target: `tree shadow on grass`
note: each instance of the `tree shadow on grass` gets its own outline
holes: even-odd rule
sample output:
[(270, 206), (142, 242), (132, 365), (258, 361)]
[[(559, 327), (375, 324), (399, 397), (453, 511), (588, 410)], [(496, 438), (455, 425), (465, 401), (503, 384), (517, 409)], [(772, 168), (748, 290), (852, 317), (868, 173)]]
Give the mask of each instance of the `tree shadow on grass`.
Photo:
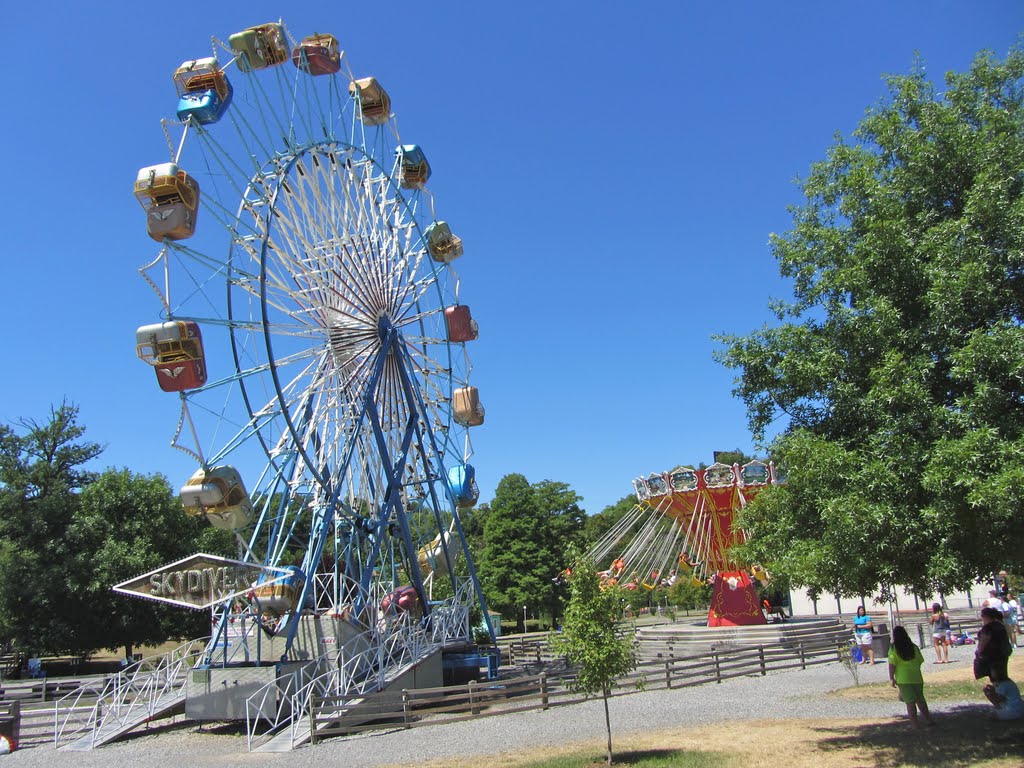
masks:
[(993, 719), (993, 708), (986, 705), (960, 705), (936, 714), (934, 727), (912, 728), (906, 719), (849, 727), (819, 727), (814, 730), (819, 734), (818, 747), (825, 752), (867, 748), (872, 752), (871, 765), (881, 768), (900, 766), (920, 766), (924, 768), (953, 768), (972, 765), (984, 760), (1015, 758), (1024, 761), (1024, 721), (998, 721)]
[[(726, 768), (732, 764), (727, 755), (719, 752), (684, 750), (665, 748), (661, 749), (627, 750), (613, 751), (613, 766), (632, 766), (640, 768)], [(524, 768), (603, 768), (607, 767), (606, 756), (589, 751), (559, 756), (525, 766)]]

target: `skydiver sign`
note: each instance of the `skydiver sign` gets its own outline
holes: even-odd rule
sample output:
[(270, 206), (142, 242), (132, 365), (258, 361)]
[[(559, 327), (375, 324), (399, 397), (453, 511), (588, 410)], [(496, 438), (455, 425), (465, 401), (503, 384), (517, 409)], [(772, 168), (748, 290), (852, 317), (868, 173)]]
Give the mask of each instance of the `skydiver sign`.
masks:
[(280, 581), (292, 574), (285, 569), (258, 565), (202, 553), (198, 553), (114, 586), (114, 591), (195, 609), (204, 609), (247, 593), (257, 584), (266, 585)]

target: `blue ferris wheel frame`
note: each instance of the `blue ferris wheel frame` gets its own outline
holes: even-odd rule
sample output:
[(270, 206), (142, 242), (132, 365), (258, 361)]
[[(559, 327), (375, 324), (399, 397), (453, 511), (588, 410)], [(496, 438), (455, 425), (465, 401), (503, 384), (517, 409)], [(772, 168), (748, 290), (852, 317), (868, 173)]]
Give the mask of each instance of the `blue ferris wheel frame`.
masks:
[[(428, 478), (429, 508), (440, 531), (446, 529), (442, 508), (451, 515), (459, 547), (466, 557), (469, 579), (483, 615), (484, 625), (492, 643), (496, 637), (459, 514), (459, 503), (450, 485), (442, 451), (419, 390), (410, 371), (415, 369), (399, 327), (386, 317), (379, 318), (377, 332), (382, 343), (365, 386), (360, 412), (351, 434), (356, 438), (359, 425), (369, 419), (379, 457), (386, 472), (386, 482), (376, 514), (351, 520), (347, 553), (365, 537), (372, 542), (369, 556), (359, 566), (347, 560), (345, 570), (358, 571), (359, 579), (351, 614), (361, 616), (371, 595), (371, 586), (385, 536), (394, 516), (405, 554), (408, 575), (424, 609), (424, 624), (430, 627), (431, 605), (420, 569), (405, 505), (401, 499), (402, 478), (413, 445), (419, 448), (420, 456), (434, 456), (437, 465)], [(339, 516), (343, 484), (330, 479), (343, 477), (356, 452), (358, 440), (354, 439), (346, 447), (343, 460), (327, 474), (319, 471), (315, 480), (327, 491), (331, 501), (316, 511), (300, 571), (304, 582), (295, 608), (285, 619), (285, 656), (293, 644), (303, 609), (311, 604), (311, 590), (333, 524)], [(374, 397), (383, 379), (385, 364), (390, 359), (397, 364), (402, 392), (409, 410), (398, 455), (392, 457), (385, 438), (381, 415)], [(307, 467), (316, 467), (302, 446), (308, 443), (305, 431), (314, 427), (308, 413), (312, 402), (307, 398), (297, 423), (290, 415), (276, 365), (270, 364), (269, 371), (284, 420), (293, 440), (290, 458), (279, 465), (270, 456), (270, 449), (259, 429), (254, 432), (275, 469), (272, 487), (278, 487), (301, 453)], [(265, 288), (269, 235), (263, 237), (260, 254), (260, 312), (267, 359), (275, 360)], [(363, 151), (338, 139), (329, 139), (290, 149), (288, 163), (276, 166), (282, 179), (309, 150), (324, 148)], [(441, 536), (440, 548), (454, 590), (454, 558), (448, 536)], [(265, 218), (266, 232), (270, 230), (279, 186), (271, 197)], [(285, 517), (279, 514), (270, 538), (281, 539)], [(238, 381), (250, 418), (256, 419), (241, 376)], [(231, 345), (237, 371), (243, 368), (235, 338), (231, 333)], [(225, 630), (229, 612), (225, 603), (217, 634)], [(295, 500), (284, 493), (277, 504), (282, 510)], [(255, 524), (254, 537), (264, 526), (266, 509)], [(444, 497), (437, 493), (436, 482), (443, 483)], [(375, 158), (370, 159), (375, 167), (387, 175)], [(232, 303), (229, 295), (228, 312), (232, 320)], [(402, 205), (408, 212), (410, 204), (402, 198)], [(268, 561), (262, 565), (278, 565)]]
[[(316, 577), (330, 575), (324, 566), (325, 550), (333, 530), (335, 545), (333, 568), (336, 588), (344, 575), (346, 593), (351, 599), (345, 605), (353, 617), (360, 617), (373, 597), (372, 587), (398, 586), (398, 565), (402, 565), (422, 605), (425, 625), (431, 622), (432, 610), (423, 574), (429, 572), (435, 579), (443, 574), (437, 564), (442, 561), (456, 595), (466, 582), (457, 585), (454, 565), (459, 547), (466, 558), (473, 594), (483, 613), (483, 620), (493, 642), (494, 633), (460, 517), (460, 507), (472, 504), (465, 491), (473, 485), (472, 500), (476, 499), (471, 466), (467, 464), (472, 448), (467, 434), (464, 454), (453, 437), (453, 418), (461, 427), (483, 423), (482, 408), (476, 421), (466, 419), (464, 414), (454, 419), (454, 381), (461, 381), (459, 393), (476, 395), (476, 389), (468, 386), (469, 362), (464, 350), (460, 360), (465, 366), (465, 377), (457, 361), (453, 366), (453, 344), (476, 338), (475, 324), (471, 335), (455, 337), (450, 326), (447, 335), (427, 332), (435, 328), (440, 309), (444, 309), (446, 321), (449, 304), (445, 299), (451, 291), (456, 309), (467, 310), (460, 317), (469, 318), (467, 306), (458, 306), (458, 284), (443, 291), (441, 274), (452, 259), (462, 254), (460, 239), (453, 238), (457, 252), (445, 251), (443, 257), (434, 252), (435, 239), (431, 233), (435, 225), (447, 229), (446, 222), (435, 220), (424, 230), (425, 225), (433, 216), (433, 197), (429, 192), (429, 218), (421, 196), (404, 196), (399, 189), (423, 189), (431, 170), (419, 146), (399, 144), (395, 152), (399, 162), (391, 173), (380, 164), (388, 150), (382, 143), (386, 132), (379, 127), (391, 120), (389, 98), (380, 121), (364, 121), (363, 82), (373, 83), (373, 78), (357, 81), (350, 75), (349, 93), (355, 108), (346, 108), (332, 73), (330, 78), (308, 80), (298, 75), (291, 90), (277, 69), (278, 95), (294, 107), (328, 106), (324, 122), (300, 119), (301, 125), (272, 111), (270, 93), (261, 89), (247, 55), (236, 48), (236, 57), (255, 98), (248, 101), (243, 97), (232, 100), (233, 89), (214, 58), (184, 63), (175, 74), (175, 82), (201, 70), (223, 82), (226, 94), (211, 113), (191, 108), (194, 94), (183, 96), (190, 107), (177, 113), (184, 130), (176, 153), (164, 124), (175, 171), (189, 129), (205, 140), (204, 151), (222, 165), (213, 170), (207, 156), (207, 173), (210, 178), (226, 177), (229, 186), (237, 181), (236, 192), (248, 183), (235, 219), (220, 202), (228, 199), (221, 194), (199, 198), (201, 205), (233, 232), (232, 255), (227, 262), (200, 260), (211, 252), (175, 243), (195, 233), (195, 216), (190, 217), (190, 231), (165, 235), (162, 254), (140, 271), (164, 302), (166, 326), (175, 323), (197, 328), (206, 323), (222, 324), (226, 319), (205, 309), (197, 313), (187, 302), (203, 292), (206, 281), (195, 281), (185, 292), (185, 300), (173, 308), (170, 303), (170, 263), (172, 254), (184, 264), (187, 258), (196, 258), (204, 267), (216, 263), (210, 279), (226, 268), (228, 278), (227, 319), (234, 372), (208, 384), (205, 375), (187, 391), (181, 389), (182, 415), (172, 444), (199, 460), (202, 471), (232, 470), (236, 479), (240, 474), (232, 467), (213, 467), (255, 436), (268, 461), (250, 499), (249, 514), (254, 511), (252, 502), (259, 498), (259, 511), (247, 546), (241, 535), (250, 528), (232, 525), (247, 561), (271, 567), (288, 562), (300, 562), (295, 547), (304, 548), (300, 566), (288, 566), (302, 581), (299, 598), (283, 615), (273, 634), (285, 638), (285, 656), (292, 647), (301, 618), (308, 608), (320, 609), (321, 594), (316, 593)], [(384, 229), (370, 229), (371, 236), (390, 229), (391, 235), (417, 236), (406, 243), (425, 252), (429, 236), (431, 255), (441, 265), (418, 262), (405, 277), (413, 281), (416, 309), (410, 318), (403, 310), (377, 318), (377, 346), (361, 356), (356, 379), (337, 380), (346, 397), (344, 415), (329, 426), (323, 419), (326, 406), (315, 387), (326, 385), (327, 378), (313, 378), (305, 388), (295, 383), (314, 369), (317, 376), (326, 369), (307, 368), (284, 387), (278, 373), (278, 362), (285, 366), (298, 360), (286, 337), (294, 332), (295, 324), (275, 323), (268, 317), (267, 294), (267, 266), (268, 248), (281, 185), (287, 190), (285, 205), (293, 206), (296, 199), (287, 187), (288, 172), (308, 153), (312, 153), (315, 162), (320, 150), (330, 155), (331, 162), (358, 154), (373, 168), (366, 181), (383, 181), (383, 196), (377, 203), (400, 206), (393, 221), (386, 215), (380, 219)], [(216, 388), (238, 383), (249, 421), (234, 422), (240, 431), (206, 459), (187, 407), (193, 396), (200, 396), (196, 404), (202, 407), (202, 397)], [(210, 134), (208, 126), (216, 122), (227, 114), (238, 129), (243, 147), (249, 148), (243, 132), (262, 125), (271, 141), (263, 145), (258, 137), (252, 146), (272, 148), (283, 135), (285, 146), (281, 151), (246, 152), (235, 158)], [(326, 353), (335, 355), (334, 365), (345, 366), (340, 348), (351, 341), (335, 342), (334, 332), (349, 333), (332, 314), (318, 324), (304, 326), (310, 334), (322, 330), (328, 334)], [(301, 304), (287, 309), (281, 308), (281, 262), (275, 263), (274, 283), (276, 320), (290, 315), (301, 325), (310, 306)], [(232, 279), (249, 295), (250, 311), (235, 317)], [(425, 294), (418, 293), (420, 275), (428, 277), (421, 284), (437, 290), (441, 302), (421, 310), (419, 303)], [(252, 261), (238, 254), (241, 268), (235, 269), (235, 242), (253, 243), (262, 239), (259, 253), (247, 246)], [(186, 415), (196, 443), (194, 452), (177, 442)], [(163, 291), (146, 274), (146, 270), (162, 261), (167, 285)], [(377, 581), (376, 568), (384, 564), (386, 539), (393, 574), (390, 581)], [(232, 606), (227, 600), (222, 605), (217, 634), (224, 636)], [(417, 185), (407, 186), (405, 156), (418, 168)], [(239, 105), (245, 105), (259, 121), (248, 123), (244, 114), (236, 122), (233, 116)], [(282, 333), (281, 360), (275, 358), (271, 336)], [(325, 74), (311, 72), (304, 48), (296, 67), (309, 74)], [(238, 453), (250, 456), (256, 453), (255, 465), (260, 463), (257, 446), (251, 442)], [(418, 322), (421, 336), (413, 332), (404, 337), (402, 323)], [(321, 103), (313, 81), (330, 83), (324, 92), (327, 100)], [(336, 131), (345, 125), (346, 115), (351, 118), (351, 129), (344, 140)], [(286, 212), (283, 239), (296, 234)], [(249, 344), (258, 345), (261, 335), (266, 356), (240, 339), (249, 332)], [(373, 323), (373, 314), (359, 318), (363, 334)], [(460, 466), (446, 467), (446, 456), (461, 455)], [(146, 210), (164, 205), (153, 191)], [(338, 218), (330, 232), (347, 231), (347, 224)], [(311, 252), (313, 280), (323, 276)], [(396, 251), (371, 253), (387, 263)], [(357, 210), (355, 216), (381, 214), (377, 208)], [(145, 192), (141, 172), (136, 184), (136, 197)], [(311, 132), (305, 140), (297, 138), (296, 126)], [(423, 537), (425, 532), (440, 532), (433, 543)], [(365, 126), (379, 126), (370, 142)], [(318, 204), (319, 197), (299, 199), (299, 203)], [(367, 236), (367, 230), (355, 227), (355, 238)], [(259, 311), (254, 308), (258, 271)], [(254, 401), (250, 401), (247, 381), (253, 382)], [(252, 220), (242, 221), (243, 209), (254, 215)], [(300, 251), (289, 254), (298, 261), (304, 258)], [(277, 179), (276, 188), (264, 182), (272, 177)], [(396, 552), (404, 553), (404, 563), (398, 564)], [(409, 476), (403, 486), (406, 469), (415, 464)], [(251, 160), (253, 164), (247, 173), (241, 167)], [(324, 132), (317, 138), (311, 138), (315, 128)], [(314, 231), (319, 224), (319, 215), (312, 219)], [(331, 236), (320, 242), (330, 249)], [(208, 657), (214, 653), (215, 641), (209, 646)], [(372, 456), (373, 467), (366, 466), (367, 456)], [(193, 184), (194, 196), (199, 197), (199, 188)], [(256, 156), (267, 159), (261, 167)], [(378, 390), (382, 392), (380, 401), (374, 398)], [(193, 486), (200, 472), (188, 482)], [(266, 544), (265, 552), (259, 553), (261, 544)], [(403, 260), (410, 251), (401, 251)], [(313, 517), (305, 517), (308, 508)], [(331, 364), (329, 359), (318, 364)], [(203, 98), (212, 97), (204, 91)]]

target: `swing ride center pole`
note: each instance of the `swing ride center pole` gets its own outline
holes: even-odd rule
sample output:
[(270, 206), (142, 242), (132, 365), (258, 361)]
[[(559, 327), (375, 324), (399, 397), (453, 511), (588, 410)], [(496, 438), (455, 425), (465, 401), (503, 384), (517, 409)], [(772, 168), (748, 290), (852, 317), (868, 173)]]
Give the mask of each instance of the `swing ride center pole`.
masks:
[(708, 617), (707, 627), (765, 625), (767, 621), (760, 606), (756, 586), (746, 571), (724, 571), (716, 574)]

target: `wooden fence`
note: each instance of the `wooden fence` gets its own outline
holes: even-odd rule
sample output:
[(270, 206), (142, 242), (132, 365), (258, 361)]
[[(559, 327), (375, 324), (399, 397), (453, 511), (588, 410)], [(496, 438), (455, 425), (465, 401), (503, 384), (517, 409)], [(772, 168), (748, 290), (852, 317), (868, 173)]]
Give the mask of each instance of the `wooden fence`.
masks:
[[(62, 696), (87, 684), (98, 685), (101, 689), (105, 679), (72, 680), (66, 679), (48, 681), (39, 679), (17, 683), (6, 682), (0, 692), (0, 718), (16, 720), (15, 739), (18, 746), (32, 746), (53, 742), (56, 717), (56, 702)], [(85, 724), (93, 710), (93, 705), (89, 704), (72, 708), (61, 708), (60, 717), (72, 724)]]
[[(481, 717), (564, 706), (585, 701), (588, 697), (571, 690), (572, 672), (559, 675), (543, 674), (438, 688), (403, 690), (400, 695), (385, 695), (371, 703), (372, 721), (367, 713), (367, 701), (351, 707), (338, 697), (324, 697), (311, 700), (308, 714), (313, 739), (383, 728), (409, 728), (448, 723)], [(826, 643), (799, 643), (794, 647), (753, 647), (641, 662), (633, 672), (617, 681), (611, 692), (614, 697), (644, 690), (674, 689), (720, 682), (730, 679), (837, 662), (849, 646)]]
[[(18, 747), (37, 746), (43, 744), (50, 744), (54, 743), (55, 711), (54, 706), (40, 706), (32, 709), (21, 708)], [(71, 726), (84, 726), (88, 721), (93, 710), (93, 706), (81, 706), (73, 708), (61, 710), (62, 721), (65, 717)]]
[(545, 632), (499, 639), (497, 645), (501, 657), (500, 662), (501, 666), (512, 666), (533, 663), (539, 664), (552, 662), (562, 658), (549, 650), (550, 633)]
[(98, 684), (99, 688), (103, 687), (106, 678), (83, 678), (79, 679), (65, 678), (58, 678), (49, 680), (45, 677), (20, 681), (3, 681), (0, 685), (0, 704), (17, 701), (23, 704), (34, 703), (43, 703), (55, 701), (67, 694), (80, 688), (88, 683)]

